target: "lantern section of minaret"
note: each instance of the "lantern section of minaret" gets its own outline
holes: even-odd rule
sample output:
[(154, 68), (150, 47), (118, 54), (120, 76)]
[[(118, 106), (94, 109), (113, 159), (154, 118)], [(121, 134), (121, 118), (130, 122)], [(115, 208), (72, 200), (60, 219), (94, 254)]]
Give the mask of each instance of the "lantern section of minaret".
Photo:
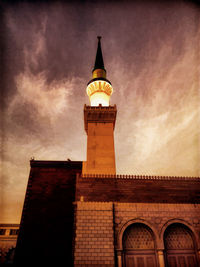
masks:
[(88, 83), (86, 91), (88, 96), (89, 96), (91, 106), (97, 106), (100, 104), (103, 106), (109, 106), (110, 98), (111, 94), (113, 93), (113, 89), (111, 84), (109, 80), (106, 79), (106, 71), (104, 67), (104, 63), (102, 54), (101, 45), (101, 38), (102, 37), (98, 36), (98, 44), (96, 58), (94, 68), (92, 72), (92, 77), (93, 79)]
[(114, 132), (116, 117), (117, 110), (116, 105), (112, 106), (110, 104), (110, 97), (113, 91), (112, 86), (110, 82), (106, 77), (106, 71), (104, 65), (101, 47), (101, 37), (98, 37), (98, 43), (95, 63), (94, 68), (92, 72), (92, 78), (89, 82), (86, 90), (90, 100), (90, 106), (85, 105), (84, 110), (84, 118), (85, 130), (87, 134), (87, 160), (83, 163), (83, 167), (82, 171), (83, 175), (92, 174), (116, 174), (115, 160), (114, 137)]

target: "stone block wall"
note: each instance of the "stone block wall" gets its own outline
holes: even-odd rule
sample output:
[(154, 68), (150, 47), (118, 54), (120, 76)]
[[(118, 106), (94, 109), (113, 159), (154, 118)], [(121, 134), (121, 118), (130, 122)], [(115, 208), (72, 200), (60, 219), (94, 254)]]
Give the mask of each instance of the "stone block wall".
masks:
[(123, 250), (122, 240), (125, 229), (130, 225), (134, 223), (143, 223), (151, 228), (155, 239), (155, 245), (157, 262), (158, 266), (163, 267), (164, 265), (164, 252), (165, 250), (163, 237), (166, 229), (171, 223), (181, 223), (190, 228), (194, 235), (196, 241), (197, 251), (200, 257), (200, 204), (185, 204), (151, 203), (131, 203), (109, 202), (88, 202), (80, 201), (76, 203), (76, 219), (75, 224), (76, 232), (75, 237), (74, 266), (122, 266)]
[(189, 227), (193, 234), (196, 242), (196, 251), (199, 262), (200, 262), (200, 204), (190, 204), (148, 203), (114, 203), (115, 230), (115, 249), (117, 252), (118, 262), (118, 266), (122, 266), (122, 256), (123, 246), (122, 242), (123, 234), (126, 228), (130, 225), (134, 223), (143, 223), (150, 227), (153, 232), (155, 240), (157, 259), (159, 267), (164, 267), (164, 253), (165, 249), (164, 244), (164, 233), (168, 226), (173, 223), (180, 223), (185, 225)]
[(114, 241), (113, 218), (113, 203), (97, 202), (77, 202), (76, 205), (75, 223), (76, 223), (75, 243), (74, 260), (74, 266), (107, 266), (111, 267), (114, 266)]
[[(115, 226), (116, 240), (118, 240), (117, 246), (120, 247), (119, 240), (121, 232), (131, 223), (138, 222), (142, 222), (148, 225), (153, 231), (157, 239), (157, 248), (163, 248), (163, 242), (162, 238), (165, 230), (168, 225), (174, 222), (182, 223), (190, 227), (196, 236), (198, 242), (199, 242), (200, 234), (200, 204), (188, 204), (150, 203), (114, 203)], [(199, 250), (200, 248), (200, 242), (199, 244)]]

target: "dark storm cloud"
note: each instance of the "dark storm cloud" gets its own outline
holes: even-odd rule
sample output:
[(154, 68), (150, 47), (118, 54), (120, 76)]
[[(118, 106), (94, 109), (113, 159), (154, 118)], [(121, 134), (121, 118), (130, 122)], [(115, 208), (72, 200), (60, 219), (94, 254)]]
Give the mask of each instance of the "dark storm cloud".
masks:
[[(168, 42), (169, 35), (175, 39), (176, 44), (173, 48), (174, 60), (178, 60), (177, 57), (181, 55), (183, 47), (184, 37), (181, 33), (177, 35), (177, 31), (183, 31), (187, 30), (181, 24), (197, 25), (197, 23), (184, 22), (188, 19), (187, 12), (182, 4), (170, 3), (168, 7), (161, 2), (154, 5), (150, 2), (137, 3), (136, 5), (124, 1), (122, 9), (120, 3), (103, 5), (97, 2), (93, 3), (90, 2), (70, 4), (66, 4), (62, 2), (42, 3), (38, 5), (31, 3), (18, 3), (14, 7), (9, 7), (4, 14), (9, 26), (7, 26), (5, 39), (6, 47), (10, 47), (6, 52), (6, 62), (13, 62), (13, 64), (6, 64), (10, 69), (7, 71), (11, 77), (10, 81), (13, 82), (13, 77), (24, 69), (24, 49), (31, 50), (39, 33), (44, 38), (45, 44), (45, 50), (37, 60), (37, 65), (30, 61), (28, 63), (31, 72), (35, 74), (44, 70), (48, 70), (47, 73), (48, 82), (66, 77), (72, 77), (77, 74), (81, 77), (87, 74), (86, 70), (91, 69), (92, 57), (91, 48), (95, 51), (95, 42), (91, 47), (91, 42), (97, 34), (97, 30), (104, 35), (107, 45), (105, 48), (105, 58), (109, 55), (115, 56), (120, 55), (128, 66), (135, 66), (134, 70), (136, 75), (144, 67), (147, 60), (154, 62), (157, 58), (157, 53), (164, 42)], [(13, 83), (12, 86), (7, 86), (6, 93), (16, 89)], [(152, 40), (156, 49), (151, 49), (151, 53), (148, 52), (151, 45)], [(176, 15), (177, 8), (179, 8), (179, 16)], [(79, 63), (84, 62), (85, 68)], [(122, 30), (124, 34), (122, 38), (121, 34)], [(188, 31), (194, 30), (189, 28)], [(118, 42), (120, 46), (116, 45)]]

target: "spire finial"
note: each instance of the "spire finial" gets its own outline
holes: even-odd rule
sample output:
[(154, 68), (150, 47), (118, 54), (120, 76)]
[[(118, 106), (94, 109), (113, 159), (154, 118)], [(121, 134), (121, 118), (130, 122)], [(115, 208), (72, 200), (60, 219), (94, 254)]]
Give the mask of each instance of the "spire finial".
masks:
[(95, 63), (93, 71), (97, 69), (101, 69), (105, 71), (104, 66), (103, 58), (102, 54), (101, 45), (100, 39), (101, 41), (101, 36), (97, 36), (98, 42), (96, 57)]

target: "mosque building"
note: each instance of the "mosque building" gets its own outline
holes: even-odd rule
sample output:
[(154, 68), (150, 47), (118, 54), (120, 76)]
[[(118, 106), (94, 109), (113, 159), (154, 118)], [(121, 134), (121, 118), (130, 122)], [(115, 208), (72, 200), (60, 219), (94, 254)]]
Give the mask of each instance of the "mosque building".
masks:
[(58, 266), (77, 266), (160, 267), (194, 267), (200, 266), (200, 177), (192, 177), (153, 176), (137, 175), (116, 175), (116, 168), (114, 138), (115, 122), (117, 118), (117, 105), (110, 105), (110, 98), (113, 92), (112, 84), (108, 79), (103, 59), (101, 45), (101, 37), (98, 37), (97, 53), (91, 80), (88, 82), (86, 91), (90, 101), (90, 105), (84, 105), (84, 125), (87, 136), (87, 161), (60, 161), (30, 160), (31, 166), (15, 253), (14, 261), (17, 266), (41, 266), (51, 264)]

